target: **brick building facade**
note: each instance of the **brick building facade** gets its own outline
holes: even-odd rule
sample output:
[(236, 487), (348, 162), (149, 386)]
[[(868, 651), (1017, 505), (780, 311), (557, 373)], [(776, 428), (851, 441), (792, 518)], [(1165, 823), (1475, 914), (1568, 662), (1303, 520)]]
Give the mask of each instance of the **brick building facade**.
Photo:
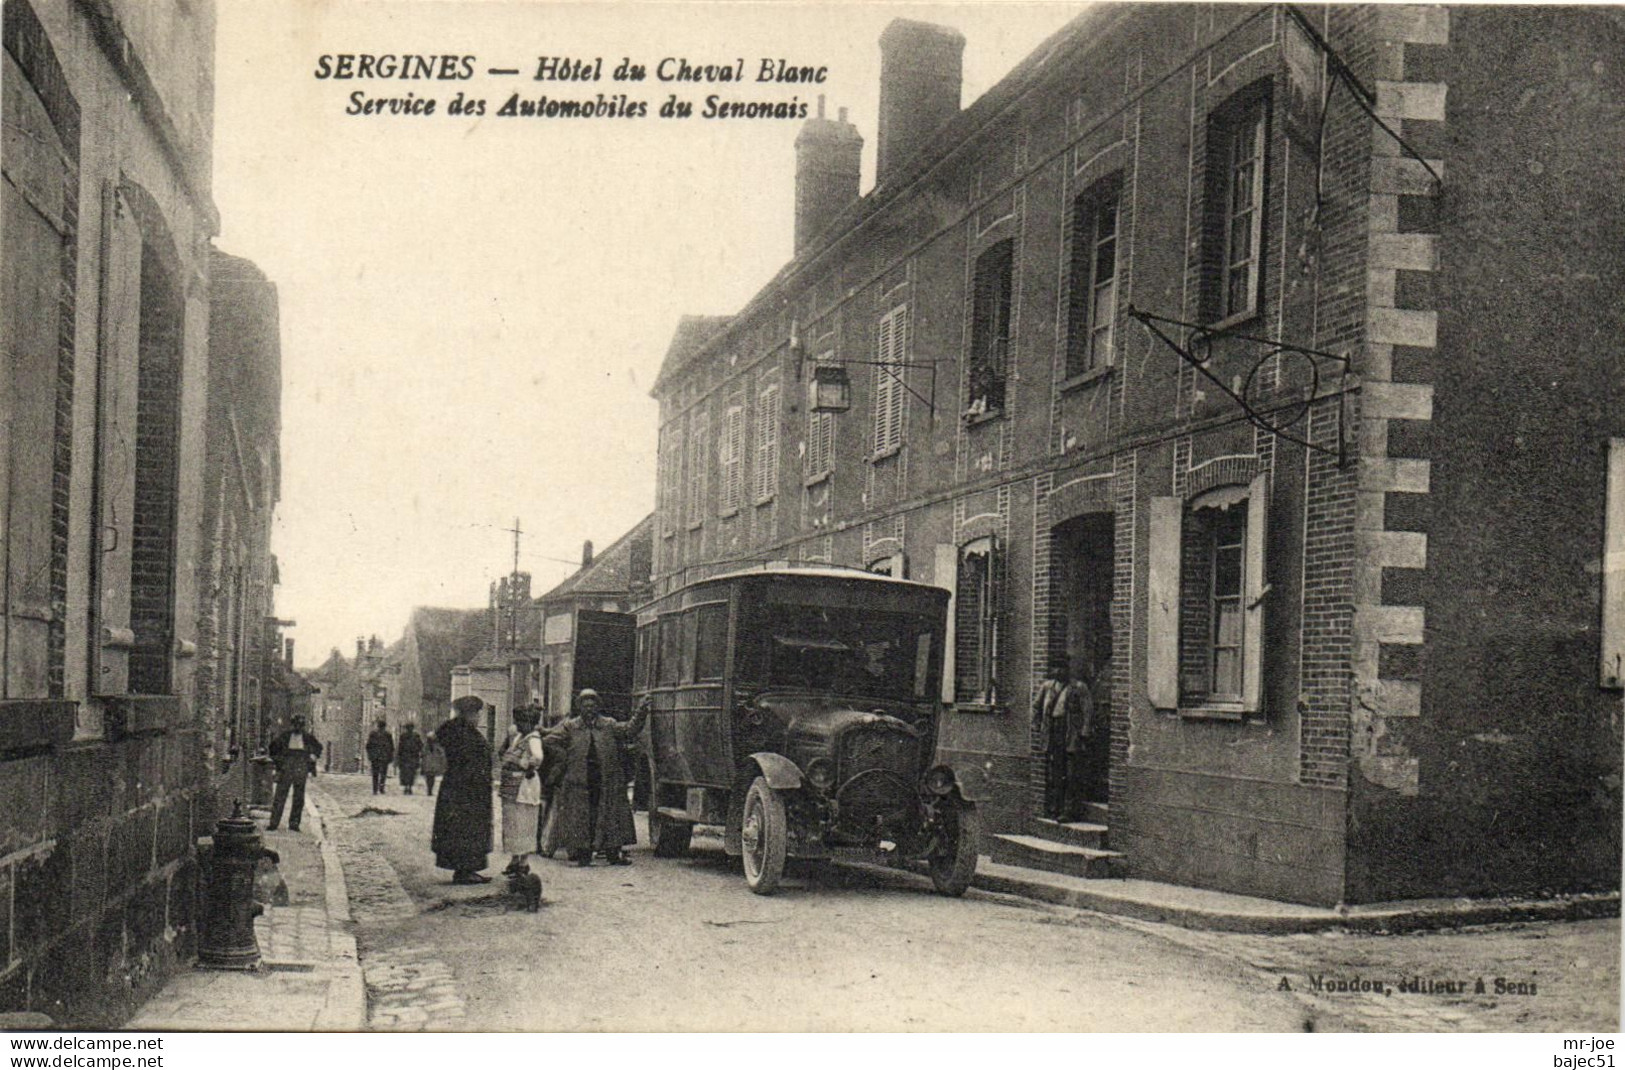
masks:
[[(1314, 903), (1619, 885), (1621, 670), (1599, 668), (1625, 648), (1625, 448), (1609, 494), (1609, 441), (1625, 435), (1620, 395), (1621, 92), (1617, 14), (1380, 6), (1104, 5), (1077, 18), (963, 111), (955, 31), (901, 20), (884, 34), (877, 185), (859, 198), (855, 128), (819, 114), (797, 138), (796, 257), (734, 317), (685, 317), (661, 368), (655, 593), (750, 561), (826, 562), (904, 575), (954, 591), (942, 750), (992, 775), (988, 821), (1024, 859), (1092, 867), (1107, 834), (1119, 873)], [(1081, 826), (1042, 820), (1043, 762), (1028, 711), (1038, 680), (1062, 668), (1088, 677), (1109, 715), (1109, 762)], [(815, 392), (846, 380), (851, 400), (814, 406)]]

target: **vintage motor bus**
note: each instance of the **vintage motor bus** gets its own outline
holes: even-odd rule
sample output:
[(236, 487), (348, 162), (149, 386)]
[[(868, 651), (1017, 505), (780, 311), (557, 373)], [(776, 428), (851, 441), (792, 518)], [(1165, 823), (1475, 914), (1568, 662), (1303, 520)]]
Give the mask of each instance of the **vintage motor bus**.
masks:
[(960, 896), (972, 881), (978, 856), (980, 782), (935, 761), (948, 593), (942, 589), (853, 570), (786, 568), (737, 572), (700, 581), (646, 605), (637, 614), (635, 691), (651, 705), (647, 751), (650, 767), (649, 836), (655, 854), (669, 858), (686, 853), (695, 824), (722, 825), (726, 852), (741, 857), (748, 887), (769, 895), (780, 882), (787, 859), (857, 859), (895, 864), (924, 859), (939, 893)]

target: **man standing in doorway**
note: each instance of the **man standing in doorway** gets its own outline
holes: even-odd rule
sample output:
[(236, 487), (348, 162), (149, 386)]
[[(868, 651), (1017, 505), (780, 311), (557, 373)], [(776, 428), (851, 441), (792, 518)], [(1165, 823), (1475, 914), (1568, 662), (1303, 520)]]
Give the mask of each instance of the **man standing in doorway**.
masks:
[(1097, 729), (1093, 695), (1085, 673), (1058, 666), (1051, 676), (1040, 684), (1033, 702), (1033, 732), (1043, 748), (1045, 776), (1044, 816), (1059, 821), (1077, 820), (1082, 814), (1084, 801), (1097, 789), (1094, 781), (1108, 742)]

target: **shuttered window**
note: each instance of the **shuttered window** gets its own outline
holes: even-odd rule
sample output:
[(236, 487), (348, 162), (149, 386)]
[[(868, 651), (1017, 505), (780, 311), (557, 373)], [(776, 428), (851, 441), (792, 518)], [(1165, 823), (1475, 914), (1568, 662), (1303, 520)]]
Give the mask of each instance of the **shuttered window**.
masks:
[(1148, 595), (1148, 697), (1156, 709), (1260, 711), (1264, 610), (1264, 557), (1268, 506), (1265, 476), (1260, 475), (1248, 485), (1219, 487), (1188, 502), (1178, 498), (1153, 498), (1151, 505)]
[(664, 480), (666, 505), (663, 511), (663, 534), (673, 535), (681, 525), (683, 501), (680, 492), (686, 441), (682, 426), (670, 426), (667, 447), (664, 453), (666, 468)]
[(690, 458), (688, 467), (686, 519), (690, 527), (699, 526), (704, 520), (708, 490), (709, 460), (708, 454), (711, 447), (709, 412), (700, 412), (695, 415), (689, 439)]
[(744, 400), (742, 395), (735, 395), (726, 409), (718, 444), (719, 463), (721, 486), (719, 492), (719, 513), (724, 516), (732, 515), (740, 508), (743, 484), (744, 456)]
[(993, 538), (982, 538), (966, 545), (960, 550), (954, 613), (955, 653), (955, 702), (971, 704), (994, 704), (997, 700), (996, 671), (999, 640), (1000, 601), (998, 584), (999, 564)]
[[(807, 435), (806, 474), (811, 480), (829, 473), (833, 469), (835, 428), (834, 413), (813, 411), (809, 408)], [(821, 354), (817, 361), (821, 364), (833, 364), (835, 355), (831, 352)]]
[(755, 501), (759, 504), (770, 500), (776, 492), (779, 479), (778, 467), (779, 449), (779, 385), (774, 381), (758, 391), (755, 427), (755, 464), (753, 485)]
[(66, 559), (52, 532), (60, 511), (55, 504), (57, 433), (65, 254), (71, 255), (71, 233), (66, 221), (73, 146), (65, 146), (52, 122), (47, 105), (9, 52), (4, 55), (4, 152), (0, 190), (5, 271), (0, 276), (0, 340), (7, 358), (0, 365), (0, 397), (11, 399), (0, 422), (0, 457), (7, 465), (0, 477), (0, 584), (0, 697), (36, 698), (62, 694), (60, 645), (63, 623), (53, 604), (53, 577), (64, 574)]
[(873, 452), (877, 458), (898, 451), (902, 444), (905, 395), (904, 382), (905, 370), (902, 366), (907, 350), (907, 306), (897, 306), (881, 319), (877, 334), (877, 349), (875, 374)]

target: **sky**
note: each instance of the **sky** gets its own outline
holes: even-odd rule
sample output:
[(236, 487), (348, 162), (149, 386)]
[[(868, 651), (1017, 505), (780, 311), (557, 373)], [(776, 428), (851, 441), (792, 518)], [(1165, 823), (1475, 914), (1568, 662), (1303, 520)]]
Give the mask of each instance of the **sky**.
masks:
[[(680, 315), (735, 313), (792, 256), (795, 120), (703, 119), (704, 98), (803, 102), (845, 108), (865, 139), (863, 192), (873, 184), (880, 32), (896, 16), (952, 25), (965, 35), (963, 104), (968, 105), (1086, 5), (1062, 2), (938, 4), (746, 2), (606, 3), (362, 0), (220, 0), (218, 15), (214, 190), (224, 251), (253, 260), (278, 287), (282, 338), (282, 493), (272, 540), (281, 571), (277, 615), (293, 621), (300, 666), (317, 665), (333, 646), (351, 654), (356, 636), (400, 637), (413, 605), (484, 607), (490, 582), (512, 568), (514, 518), (522, 528), (519, 562), (539, 595), (576, 569), (585, 539), (601, 550), (653, 509), (658, 409), (648, 392)], [(323, 55), (473, 56), (468, 80), (319, 79)], [(522, 99), (615, 97), (647, 102), (648, 118), (580, 120), (497, 116), (516, 91)], [(744, 84), (659, 82), (658, 63), (667, 57), (723, 67), (744, 59)], [(535, 81), (539, 58), (603, 59), (601, 82)], [(756, 83), (763, 57), (828, 69), (822, 85)], [(436, 101), (435, 115), (347, 114), (354, 95)], [(695, 105), (693, 118), (661, 120), (657, 109), (672, 94)], [(647, 67), (644, 82), (616, 82), (611, 75), (623, 58)], [(481, 117), (447, 113), (457, 94), (487, 101)]]

